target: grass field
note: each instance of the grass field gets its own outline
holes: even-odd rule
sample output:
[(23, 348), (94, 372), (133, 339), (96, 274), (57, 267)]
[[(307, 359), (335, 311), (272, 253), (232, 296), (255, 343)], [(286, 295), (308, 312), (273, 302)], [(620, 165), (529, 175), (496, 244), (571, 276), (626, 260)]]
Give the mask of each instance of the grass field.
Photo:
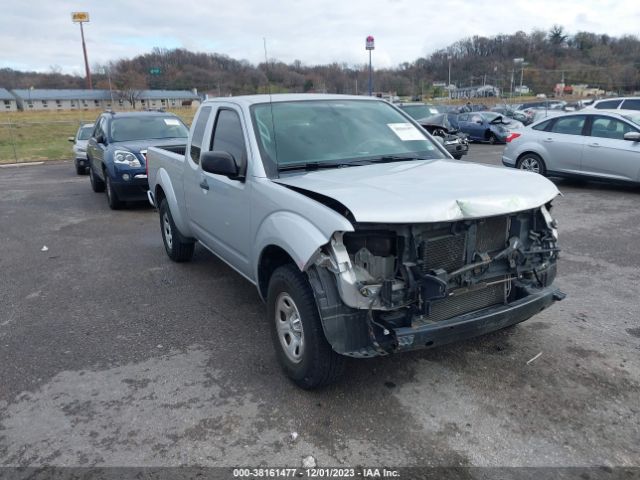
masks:
[[(100, 111), (60, 111), (58, 112), (22, 112), (0, 113), (0, 164), (5, 163), (50, 160), (72, 159), (71, 143), (66, 139), (70, 136), (74, 136), (79, 126), (84, 123), (93, 123)], [(172, 111), (182, 118), (189, 126), (195, 113), (194, 109), (179, 109)]]

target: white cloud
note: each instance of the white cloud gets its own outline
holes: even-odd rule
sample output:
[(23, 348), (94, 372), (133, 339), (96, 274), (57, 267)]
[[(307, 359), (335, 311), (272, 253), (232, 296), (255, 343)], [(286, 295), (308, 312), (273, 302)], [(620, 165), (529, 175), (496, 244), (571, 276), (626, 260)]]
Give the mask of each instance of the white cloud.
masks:
[(632, 0), (610, 1), (551, 0), (496, 2), (488, 0), (451, 0), (447, 2), (428, 0), (331, 0), (316, 2), (289, 0), (270, 2), (254, 0), (210, 0), (160, 0), (132, 2), (122, 0), (100, 1), (96, 0), (68, 1), (32, 0), (3, 5), (0, 20), (0, 45), (4, 46), (0, 66), (23, 69), (46, 70), (52, 65), (59, 65), (66, 73), (83, 72), (83, 65), (78, 26), (71, 23), (70, 11), (88, 10), (92, 21), (85, 27), (90, 63), (101, 63), (146, 52), (155, 46), (172, 48), (178, 46), (192, 50), (220, 53), (257, 63), (264, 59), (263, 38), (268, 40), (269, 57), (288, 62), (298, 59), (307, 64), (335, 62), (354, 64), (368, 61), (363, 39), (369, 34), (376, 36), (376, 49), (372, 57), (377, 67), (393, 66), (426, 55), (455, 41), (471, 35), (493, 35), (537, 28), (547, 30), (554, 24), (561, 24), (570, 32), (589, 30), (614, 36), (636, 32), (639, 18)]

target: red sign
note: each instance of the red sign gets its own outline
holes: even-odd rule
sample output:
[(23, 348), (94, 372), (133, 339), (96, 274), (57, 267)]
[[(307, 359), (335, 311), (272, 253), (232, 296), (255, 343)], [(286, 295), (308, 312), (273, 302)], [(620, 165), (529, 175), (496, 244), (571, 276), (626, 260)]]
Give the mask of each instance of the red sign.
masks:
[(368, 36), (366, 39), (366, 50), (372, 50), (375, 48), (374, 45), (374, 37), (372, 36)]

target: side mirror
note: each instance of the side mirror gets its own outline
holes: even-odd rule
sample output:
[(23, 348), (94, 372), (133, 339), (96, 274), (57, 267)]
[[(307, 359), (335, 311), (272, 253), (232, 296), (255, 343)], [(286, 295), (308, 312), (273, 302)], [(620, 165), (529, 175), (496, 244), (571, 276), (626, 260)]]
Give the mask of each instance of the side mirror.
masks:
[(482, 120), (476, 120), (475, 124), (476, 123), (481, 125), (483, 123)]
[(97, 136), (96, 135), (95, 139), (98, 144), (106, 144), (105, 138), (104, 135), (101, 134)]
[(640, 132), (628, 132), (624, 134), (624, 140), (636, 142), (640, 142)]
[(213, 174), (226, 176), (232, 179), (238, 179), (239, 173), (239, 168), (237, 163), (233, 156), (230, 153), (222, 151), (208, 151), (202, 153), (200, 159), (201, 166), (203, 171)]
[(68, 141), (73, 143), (74, 141), (75, 143), (75, 137), (71, 136), (69, 138), (68, 136)]

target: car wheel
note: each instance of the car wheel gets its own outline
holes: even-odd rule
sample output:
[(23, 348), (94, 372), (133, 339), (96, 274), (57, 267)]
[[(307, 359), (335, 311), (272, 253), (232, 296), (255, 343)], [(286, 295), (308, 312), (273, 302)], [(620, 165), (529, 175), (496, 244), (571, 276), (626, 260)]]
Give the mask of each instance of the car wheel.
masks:
[(123, 207), (123, 202), (119, 199), (116, 191), (114, 190), (113, 185), (108, 173), (105, 171), (106, 189), (107, 199), (109, 207), (113, 210), (117, 210)]
[(76, 171), (77, 175), (85, 175), (86, 173), (86, 167), (82, 166), (80, 166), (76, 165)]
[(105, 185), (103, 181), (96, 175), (90, 162), (89, 173), (89, 177), (91, 186), (93, 191), (96, 192), (103, 192), (105, 189)]
[(453, 155), (453, 158), (457, 160), (461, 160), (462, 159), (462, 155)]
[(489, 136), (488, 140), (489, 144), (494, 145), (497, 143), (497, 139), (495, 135), (492, 133), (490, 133)]
[(171, 214), (167, 200), (163, 199), (160, 205), (159, 212), (162, 237), (165, 250), (170, 259), (176, 262), (185, 262), (191, 260), (194, 252), (195, 242), (187, 239), (180, 233), (175, 224)]
[(522, 170), (530, 171), (541, 175), (545, 175), (546, 169), (544, 162), (540, 156), (534, 153), (526, 153), (518, 160), (517, 167)]
[(267, 299), (268, 319), (271, 326), (272, 338), (278, 360), (286, 375), (302, 388), (313, 389), (333, 383), (341, 376), (344, 369), (345, 357), (336, 353), (331, 347), (325, 337), (314, 295), (307, 277), (294, 266), (290, 264), (277, 268), (270, 278)]

